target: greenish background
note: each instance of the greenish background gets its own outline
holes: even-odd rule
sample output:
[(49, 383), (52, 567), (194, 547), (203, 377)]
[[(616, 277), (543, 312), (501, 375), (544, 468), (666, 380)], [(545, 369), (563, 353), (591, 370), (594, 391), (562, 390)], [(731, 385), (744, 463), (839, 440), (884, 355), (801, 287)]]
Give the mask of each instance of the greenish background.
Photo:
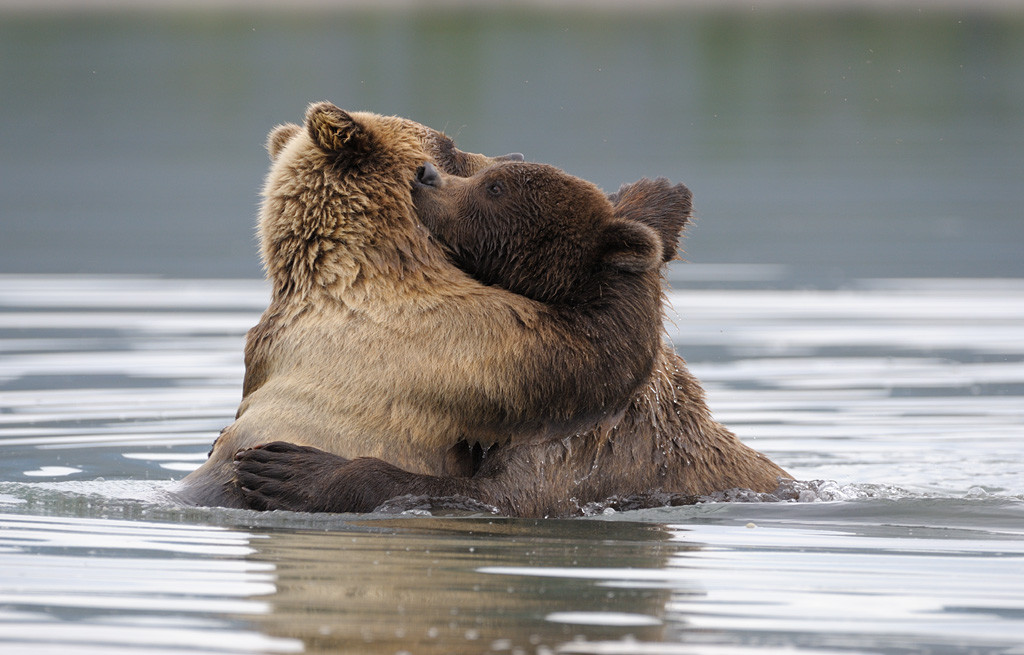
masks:
[(261, 275), (253, 235), (259, 188), (268, 163), (261, 144), (273, 124), (300, 120), (307, 102), (328, 98), (344, 108), (403, 115), (449, 132), (464, 149), (495, 154), (516, 150), (594, 181), (608, 191), (643, 176), (666, 176), (693, 188), (698, 219), (686, 245), (687, 257), (711, 276), (763, 276), (766, 282), (828, 285), (858, 276), (1024, 276), (1024, 218), (1020, 200), (1024, 179), (1024, 13), (1008, 11), (735, 10), (679, 9), (612, 11), (499, 10), (479, 8), (417, 11), (351, 10), (290, 12), (200, 11), (0, 13), (0, 273), (130, 273), (203, 277), (255, 277)]

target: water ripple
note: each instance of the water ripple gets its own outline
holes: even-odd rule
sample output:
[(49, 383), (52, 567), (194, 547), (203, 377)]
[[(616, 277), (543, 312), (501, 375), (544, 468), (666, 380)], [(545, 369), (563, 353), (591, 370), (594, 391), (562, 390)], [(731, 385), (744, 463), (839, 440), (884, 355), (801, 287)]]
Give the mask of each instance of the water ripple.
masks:
[[(1014, 642), (1024, 611), (1019, 570), (1024, 559), (1024, 472), (1019, 465), (1024, 403), (1024, 282), (999, 280), (962, 282), (868, 281), (841, 291), (693, 290), (670, 293), (668, 332), (705, 386), (716, 416), (800, 479), (780, 498), (746, 492), (725, 492), (692, 506), (618, 512), (597, 506), (590, 520), (558, 522), (239, 512), (168, 505), (166, 486), (202, 462), (217, 431), (231, 421), (241, 392), (243, 338), (266, 302), (263, 282), (7, 277), (0, 283), (0, 448), (0, 615), (0, 642), (19, 650), (66, 652), (293, 652), (322, 642), (339, 651), (368, 639), (391, 646), (483, 650), (545, 649), (567, 653), (754, 653), (745, 644), (802, 644), (801, 652), (849, 652), (860, 644), (867, 650), (957, 652), (1003, 648)], [(529, 611), (530, 636), (518, 634)]]
[(68, 649), (86, 653), (90, 647), (105, 652), (142, 648), (196, 648), (200, 652), (298, 652), (302, 646), (293, 640), (271, 638), (245, 628), (239, 616), (266, 614), (271, 608), (257, 597), (274, 592), (274, 566), (243, 559), (255, 550), (249, 545), (253, 534), (206, 526), (0, 514), (0, 595), (0, 639), (7, 648)]

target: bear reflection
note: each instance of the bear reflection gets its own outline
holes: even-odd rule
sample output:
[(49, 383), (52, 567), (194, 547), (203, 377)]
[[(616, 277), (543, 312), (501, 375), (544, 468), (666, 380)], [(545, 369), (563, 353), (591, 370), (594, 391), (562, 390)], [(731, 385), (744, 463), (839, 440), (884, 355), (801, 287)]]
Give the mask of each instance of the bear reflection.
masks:
[[(643, 588), (649, 583), (631, 582), (621, 569), (664, 570), (670, 556), (696, 547), (670, 540), (670, 534), (659, 526), (583, 520), (447, 519), (434, 518), (361, 521), (340, 532), (295, 531), (272, 533), (251, 543), (258, 551), (251, 559), (275, 564), (277, 592), (266, 598), (271, 611), (260, 619), (260, 629), (273, 637), (299, 639), (311, 653), (437, 653), (532, 652), (554, 649), (582, 634), (589, 641), (622, 639), (629, 634), (641, 641), (660, 641), (665, 638), (664, 607), (671, 593), (668, 588)], [(626, 619), (623, 625), (594, 625), (595, 612)], [(586, 624), (573, 624), (570, 613), (578, 615)], [(595, 575), (592, 569), (609, 569), (608, 575)], [(623, 581), (622, 586), (602, 584), (608, 580)]]

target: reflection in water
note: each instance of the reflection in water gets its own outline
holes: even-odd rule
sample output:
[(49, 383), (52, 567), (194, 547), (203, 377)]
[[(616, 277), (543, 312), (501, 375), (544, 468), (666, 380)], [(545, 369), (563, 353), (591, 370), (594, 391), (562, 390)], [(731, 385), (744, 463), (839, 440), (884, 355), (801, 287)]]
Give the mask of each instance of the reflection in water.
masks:
[(184, 647), (190, 652), (431, 653), (761, 653), (782, 647), (817, 653), (866, 649), (871, 652), (1005, 652), (1019, 637), (1024, 506), (997, 499), (960, 500), (908, 498), (886, 507), (875, 500), (839, 504), (728, 504), (656, 509), (596, 520), (526, 520), (483, 518), (396, 518), (252, 513), (233, 510), (163, 511), (179, 522), (125, 521), (0, 514), (0, 643), (17, 651), (52, 646), (64, 653), (159, 651)]
[[(432, 653), (510, 651), (533, 652), (572, 640), (582, 626), (590, 639), (617, 640), (628, 634), (651, 643), (666, 639), (662, 618), (668, 594), (664, 589), (625, 586), (615, 589), (596, 583), (585, 571), (605, 570), (605, 579), (634, 580), (630, 572), (662, 569), (670, 554), (685, 550), (686, 545), (670, 542), (667, 534), (657, 526), (575, 521), (552, 521), (411, 519), (399, 521), (361, 522), (340, 533), (276, 532), (257, 542), (251, 559), (276, 565), (277, 592), (267, 599), (274, 611), (259, 617), (264, 631), (277, 637), (302, 639), (308, 652), (337, 653)], [(561, 576), (532, 573), (495, 575), (490, 570), (512, 562), (529, 562), (546, 572), (564, 572)], [(595, 617), (615, 617), (596, 622)]]
[[(626, 635), (652, 642), (665, 639), (662, 617), (668, 596), (666, 589), (632, 583), (650, 577), (636, 571), (656, 571), (689, 546), (670, 539), (659, 526), (615, 522), (415, 519), (331, 523), (333, 532), (294, 528), (260, 533), (200, 525), (88, 519), (51, 518), (0, 514), (0, 643), (17, 648), (63, 645), (67, 653), (91, 648), (184, 647), (205, 652), (418, 653), (482, 652), (491, 650), (532, 652), (570, 641), (582, 626), (590, 639), (616, 640)], [(527, 562), (554, 575), (487, 571), (512, 562)], [(225, 521), (252, 521), (251, 512), (206, 512)], [(620, 581), (618, 589), (595, 583), (597, 579)]]

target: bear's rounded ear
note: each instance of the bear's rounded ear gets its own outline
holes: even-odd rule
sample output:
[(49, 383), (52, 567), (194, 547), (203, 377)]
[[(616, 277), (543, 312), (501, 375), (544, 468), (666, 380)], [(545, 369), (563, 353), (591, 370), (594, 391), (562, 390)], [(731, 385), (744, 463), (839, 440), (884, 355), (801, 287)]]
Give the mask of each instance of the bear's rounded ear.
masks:
[(638, 273), (656, 269), (661, 265), (663, 245), (660, 238), (654, 229), (638, 222), (626, 220), (614, 220), (605, 227), (602, 234), (601, 257), (605, 263), (621, 270)]
[(658, 178), (654, 180), (644, 178), (632, 184), (624, 185), (615, 193), (608, 197), (614, 208), (614, 216), (620, 219), (636, 221), (652, 228), (658, 233), (663, 244), (663, 261), (668, 262), (676, 257), (679, 238), (691, 220), (692, 206), (692, 194), (683, 184), (672, 184), (664, 178)]
[(369, 135), (363, 126), (347, 112), (328, 102), (311, 104), (306, 113), (306, 125), (310, 136), (315, 144), (325, 152), (334, 153), (339, 153), (343, 151), (364, 150)]
[(271, 160), (274, 161), (285, 146), (302, 128), (297, 125), (289, 123), (276, 126), (269, 134), (265, 145)]

